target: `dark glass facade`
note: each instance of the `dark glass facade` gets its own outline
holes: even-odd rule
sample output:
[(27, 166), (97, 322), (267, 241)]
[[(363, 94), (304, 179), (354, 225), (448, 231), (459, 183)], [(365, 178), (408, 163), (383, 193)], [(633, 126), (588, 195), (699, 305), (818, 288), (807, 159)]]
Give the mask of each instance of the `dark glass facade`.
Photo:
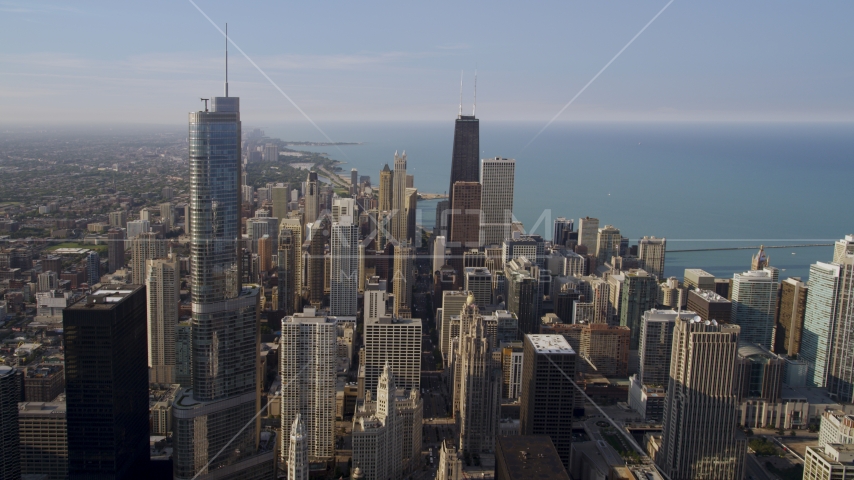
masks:
[(65, 346), (69, 479), (128, 479), (145, 478), (149, 461), (149, 423), (146, 309), (146, 291), (143, 285), (107, 285), (63, 311)]

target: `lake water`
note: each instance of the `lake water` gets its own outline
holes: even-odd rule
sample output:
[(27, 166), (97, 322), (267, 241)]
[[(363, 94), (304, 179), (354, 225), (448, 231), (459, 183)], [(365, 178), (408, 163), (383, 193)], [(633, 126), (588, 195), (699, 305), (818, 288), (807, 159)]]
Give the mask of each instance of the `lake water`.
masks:
[[(480, 121), (482, 158), (500, 156), (516, 159), (514, 214), (529, 231), (551, 237), (551, 221), (557, 217), (598, 217), (601, 225), (612, 224), (634, 242), (643, 235), (667, 237), (670, 250), (832, 242), (854, 231), (854, 210), (845, 199), (851, 196), (854, 176), (854, 124), (784, 124), (555, 123), (526, 148), (527, 144), (543, 124)], [(395, 149), (408, 152), (408, 173), (415, 175), (415, 186), (422, 192), (445, 193), (448, 187), (454, 120), (442, 123), (334, 123), (321, 125), (334, 141), (364, 143), (352, 146), (300, 147), (296, 149), (328, 153), (331, 158), (345, 162), (341, 169), (357, 168), (360, 175), (370, 175), (374, 185), (385, 162), (392, 166)], [(720, 277), (749, 268), (752, 250), (668, 253), (665, 274), (681, 277), (684, 268), (703, 268)], [(832, 259), (832, 247), (770, 249), (771, 264), (787, 270), (781, 275), (807, 277), (810, 263)], [(305, 124), (266, 126), (267, 134), (287, 140), (324, 140), (320, 134)], [(432, 226), (436, 201), (422, 202), (422, 224)]]

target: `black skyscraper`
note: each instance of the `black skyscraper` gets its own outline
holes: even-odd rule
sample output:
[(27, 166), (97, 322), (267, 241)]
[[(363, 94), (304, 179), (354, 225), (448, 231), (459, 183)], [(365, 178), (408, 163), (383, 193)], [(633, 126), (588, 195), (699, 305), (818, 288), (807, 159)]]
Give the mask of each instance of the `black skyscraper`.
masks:
[(456, 120), (455, 125), (450, 183), (448, 191), (449, 199), (449, 205), (453, 208), (453, 184), (460, 181), (469, 182), (479, 182), (479, 120), (474, 116), (459, 115)]
[(149, 457), (148, 373), (147, 364), (146, 293), (144, 285), (106, 285), (63, 311), (65, 345), (69, 479), (134, 479), (147, 477)]

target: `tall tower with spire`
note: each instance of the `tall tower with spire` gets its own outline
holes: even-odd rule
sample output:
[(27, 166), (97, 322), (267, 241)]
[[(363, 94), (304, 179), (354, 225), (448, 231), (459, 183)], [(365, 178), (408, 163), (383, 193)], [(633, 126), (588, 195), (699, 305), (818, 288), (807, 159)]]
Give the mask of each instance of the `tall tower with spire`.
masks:
[(254, 414), (260, 409), (257, 375), (259, 359), (258, 307), (260, 288), (255, 285), (242, 286), (239, 257), (240, 239), (241, 122), (238, 97), (213, 97), (211, 109), (189, 113), (190, 215), (190, 245), (192, 316), (192, 387), (179, 392), (173, 410), (174, 440), (173, 471), (175, 479), (238, 478), (269, 478), (273, 470), (274, 451), (259, 451), (258, 432), (260, 425)]
[(767, 255), (764, 249), (764, 245), (760, 245), (760, 248), (756, 255), (752, 256), (751, 270), (762, 270), (767, 267), (770, 259)]
[(290, 439), (287, 470), (288, 470), (288, 480), (309, 480), (309, 468), (308, 445), (306, 430), (299, 413), (297, 413), (290, 431)]
[[(450, 181), (448, 190), (449, 200), (448, 204), (449, 208), (454, 209), (454, 183), (459, 182), (479, 182), (479, 121), (475, 115), (476, 103), (473, 107), (472, 115), (462, 115), (462, 78), (461, 80), (460, 105), (458, 116), (455, 123)], [(447, 225), (451, 225), (451, 219), (448, 219)], [(447, 236), (447, 231), (439, 234)]]

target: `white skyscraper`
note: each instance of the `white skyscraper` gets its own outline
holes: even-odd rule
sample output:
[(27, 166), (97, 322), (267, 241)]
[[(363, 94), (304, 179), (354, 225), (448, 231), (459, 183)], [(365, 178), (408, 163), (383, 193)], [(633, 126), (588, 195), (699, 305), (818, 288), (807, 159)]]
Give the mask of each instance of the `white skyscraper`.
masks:
[(587, 254), (595, 255), (596, 253), (598, 239), (599, 219), (590, 217), (579, 218), (578, 235), (578, 244), (587, 247)]
[(512, 219), (515, 176), (515, 159), (495, 158), (481, 160), (480, 179), (482, 185), (481, 204), (482, 213), (479, 240), (480, 245), (500, 245), (505, 239), (510, 238)]
[(150, 224), (149, 220), (135, 220), (127, 222), (127, 236), (128, 240), (135, 238), (142, 233), (147, 233), (150, 229)]
[(351, 224), (357, 217), (356, 210), (355, 199), (351, 198), (345, 198), (335, 197), (333, 199), (331, 212), (332, 216), (332, 223), (341, 222), (341, 217), (346, 216), (351, 217)]
[(388, 297), (386, 280), (381, 280), (376, 276), (371, 278), (368, 282), (364, 297), (364, 322), (375, 321), (382, 317), (386, 317), (386, 304)]
[(148, 335), (150, 383), (175, 384), (175, 336), (179, 315), (180, 287), (180, 266), (174, 254), (170, 258), (147, 260), (147, 277), (146, 281), (148, 312)]
[(774, 331), (778, 284), (775, 280), (773, 272), (769, 269), (753, 270), (739, 274), (734, 274), (731, 297), (732, 301), (732, 311), (731, 322), (741, 326), (741, 337), (744, 341), (758, 344), (769, 349), (773, 347), (773, 335)]
[(309, 475), (308, 439), (307, 437), (305, 427), (301, 420), (301, 416), (298, 412), (294, 419), (290, 432), (289, 443), (289, 451), (287, 459), (288, 480), (309, 480)]
[(746, 451), (746, 441), (736, 436), (738, 417), (738, 398), (734, 384), (736, 380), (736, 366), (740, 327), (736, 325), (718, 324), (714, 321), (703, 321), (695, 317), (691, 319), (677, 319), (674, 330), (669, 382), (666, 396), (661, 446), (655, 461), (673, 480), (704, 478), (726, 480), (740, 480), (743, 474)]
[(365, 391), (376, 392), (377, 383), (385, 365), (389, 365), (399, 388), (410, 389), (420, 389), (421, 363), (421, 347), (422, 323), (420, 319), (404, 318), (394, 318), (386, 316), (375, 320), (366, 320), (364, 327), (364, 355)]
[(358, 280), (359, 270), (359, 232), (358, 225), (354, 224), (351, 216), (341, 214), (337, 222), (332, 222), (331, 235), (330, 309), (330, 314), (334, 316), (355, 316), (357, 312)]
[(431, 274), (436, 272), (440, 270), (445, 263), (446, 240), (446, 236), (437, 236), (434, 241), (433, 248), (433, 261)]
[[(334, 454), (335, 382), (335, 370), (337, 350), (337, 326), (335, 320), (317, 316), (314, 308), (305, 308), (303, 312), (283, 319), (281, 340), (279, 349), (281, 378), (283, 379), (281, 420), (282, 430), (287, 431), (292, 425), (298, 413), (302, 417), (308, 441), (308, 456), (311, 461), (329, 460)], [(289, 438), (282, 437), (281, 456), (286, 460), (290, 451)]]
[(166, 244), (162, 239), (158, 239), (155, 233), (148, 232), (137, 235), (134, 239), (130, 241), (131, 255), (131, 265), (133, 280), (133, 284), (144, 285), (147, 277), (146, 264), (148, 260), (166, 257)]

